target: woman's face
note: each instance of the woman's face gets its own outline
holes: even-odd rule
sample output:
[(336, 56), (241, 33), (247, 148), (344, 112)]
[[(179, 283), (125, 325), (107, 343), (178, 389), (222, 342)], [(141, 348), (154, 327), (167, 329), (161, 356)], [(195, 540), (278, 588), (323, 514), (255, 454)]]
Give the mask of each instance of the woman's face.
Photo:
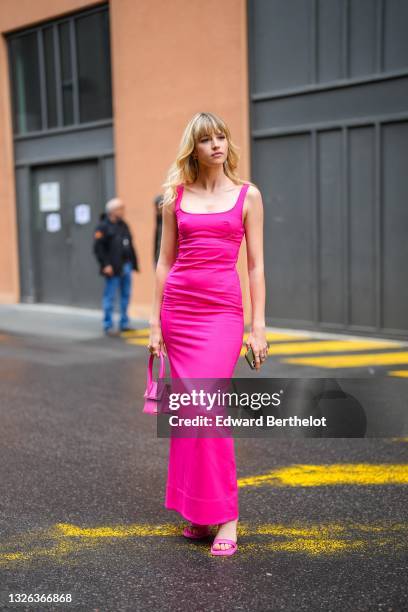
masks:
[(208, 166), (222, 165), (227, 158), (228, 148), (228, 142), (226, 136), (221, 132), (217, 132), (210, 135), (203, 135), (196, 144), (195, 153), (199, 163)]

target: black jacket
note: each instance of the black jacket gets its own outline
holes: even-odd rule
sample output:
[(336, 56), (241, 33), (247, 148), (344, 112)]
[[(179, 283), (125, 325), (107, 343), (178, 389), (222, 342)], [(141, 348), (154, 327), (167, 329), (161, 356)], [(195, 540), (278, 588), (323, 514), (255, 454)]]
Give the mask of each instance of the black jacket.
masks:
[(120, 275), (124, 261), (130, 261), (132, 264), (132, 270), (139, 271), (137, 255), (132, 240), (132, 236), (129, 227), (123, 220), (119, 220), (114, 223), (109, 218), (105, 212), (100, 215), (100, 223), (95, 227), (94, 238), (93, 251), (100, 265), (100, 274), (105, 275), (102, 270), (105, 266), (112, 265), (114, 275)]

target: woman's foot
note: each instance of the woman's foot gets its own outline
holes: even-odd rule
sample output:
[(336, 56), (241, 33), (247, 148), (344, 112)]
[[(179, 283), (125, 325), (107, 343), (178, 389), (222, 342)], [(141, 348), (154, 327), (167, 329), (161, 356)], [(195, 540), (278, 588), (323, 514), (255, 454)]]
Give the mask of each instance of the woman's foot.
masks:
[(190, 531), (195, 535), (200, 535), (203, 533), (207, 533), (208, 529), (208, 527), (207, 525), (203, 525), (191, 523), (189, 526)]
[(187, 538), (188, 537), (198, 538), (207, 536), (209, 533), (209, 526), (205, 525), (190, 523), (191, 524), (184, 529), (184, 534)]
[[(219, 526), (219, 529), (216, 535), (216, 538), (225, 538), (230, 539), (236, 542), (237, 540), (237, 529), (238, 519), (229, 521)], [(219, 543), (213, 544), (213, 550), (225, 550), (231, 548), (232, 544), (223, 542)]]

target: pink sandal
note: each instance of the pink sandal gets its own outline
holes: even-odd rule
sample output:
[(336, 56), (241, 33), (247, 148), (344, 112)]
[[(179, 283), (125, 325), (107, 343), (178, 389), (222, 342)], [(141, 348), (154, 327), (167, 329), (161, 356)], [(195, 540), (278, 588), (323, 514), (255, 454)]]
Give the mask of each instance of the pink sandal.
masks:
[[(236, 551), (238, 546), (237, 543), (230, 539), (226, 538), (220, 538), (222, 537), (218, 538), (215, 538), (211, 547), (211, 554), (215, 555), (228, 556), (234, 554)], [(226, 549), (214, 549), (213, 546), (217, 543), (225, 543), (233, 545), (230, 548)]]
[[(201, 526), (200, 524), (200, 533), (195, 533), (191, 530), (189, 526), (186, 526), (183, 531), (183, 535), (187, 538), (194, 539), (201, 539), (209, 536), (210, 535), (210, 531), (208, 526), (205, 525)], [(194, 525), (195, 528), (198, 525)]]

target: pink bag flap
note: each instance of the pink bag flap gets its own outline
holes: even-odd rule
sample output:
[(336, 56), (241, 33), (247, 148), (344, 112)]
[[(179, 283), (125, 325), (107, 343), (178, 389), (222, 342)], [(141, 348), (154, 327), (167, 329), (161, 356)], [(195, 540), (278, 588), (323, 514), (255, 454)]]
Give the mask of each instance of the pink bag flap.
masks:
[[(163, 397), (165, 389), (165, 385), (161, 385), (160, 396), (158, 393), (158, 381), (153, 380), (153, 369), (154, 355), (150, 354), (147, 373), (147, 379), (146, 388), (144, 394), (145, 401), (144, 405), (143, 412), (151, 414), (157, 414), (157, 404)], [(164, 378), (165, 374), (165, 361), (162, 352), (159, 353), (160, 361), (160, 365), (159, 378)]]

